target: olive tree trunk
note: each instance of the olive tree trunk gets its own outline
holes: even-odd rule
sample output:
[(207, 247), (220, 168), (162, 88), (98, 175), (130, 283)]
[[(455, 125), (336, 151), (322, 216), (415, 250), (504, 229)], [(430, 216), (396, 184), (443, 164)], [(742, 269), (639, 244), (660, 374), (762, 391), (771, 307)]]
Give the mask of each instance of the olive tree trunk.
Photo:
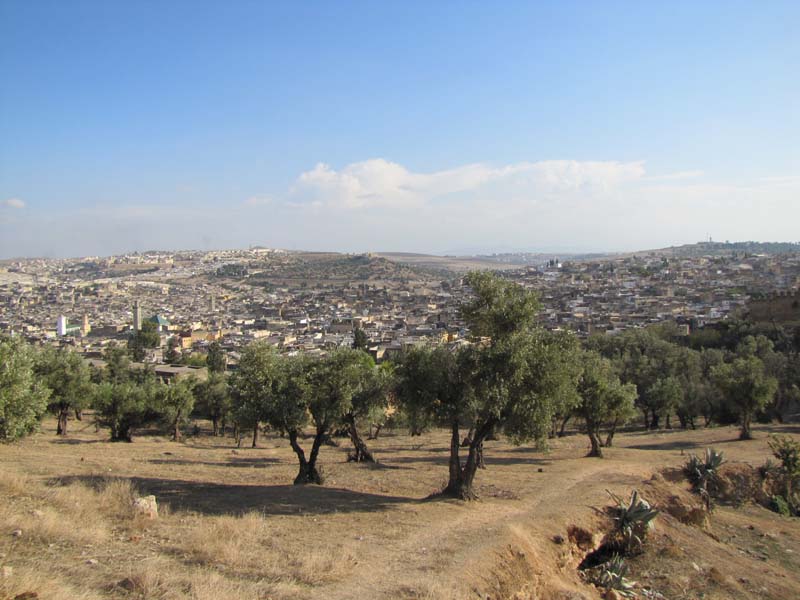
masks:
[(308, 460), (304, 451), (297, 441), (298, 435), (297, 430), (290, 430), (289, 435), (290, 445), (297, 456), (299, 464), (299, 471), (294, 481), (294, 485), (315, 484), (322, 484), (322, 479), (316, 467), (316, 463), (320, 447), (322, 445), (326, 432), (318, 430), (314, 438), (311, 451)]
[(348, 433), (354, 448), (354, 452), (350, 455), (350, 459), (354, 462), (376, 462), (374, 458), (359, 433), (354, 415), (350, 414), (345, 419), (348, 426)]

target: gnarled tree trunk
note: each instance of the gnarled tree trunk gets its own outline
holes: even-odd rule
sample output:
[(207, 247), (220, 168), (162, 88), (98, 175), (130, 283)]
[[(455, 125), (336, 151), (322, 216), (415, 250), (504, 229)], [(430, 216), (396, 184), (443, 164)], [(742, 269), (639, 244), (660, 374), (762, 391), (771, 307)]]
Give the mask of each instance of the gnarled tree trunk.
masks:
[(458, 423), (457, 419), (452, 422), (449, 469), (449, 480), (447, 486), (442, 494), (464, 500), (472, 500), (477, 498), (473, 488), (474, 477), (479, 465), (483, 460), (483, 443), (494, 427), (495, 420), (491, 418), (476, 426), (470, 445), (466, 462), (462, 467), (459, 454), (460, 445)]
[(294, 485), (313, 484), (322, 484), (322, 479), (316, 467), (317, 457), (325, 435), (324, 431), (318, 431), (314, 438), (309, 458), (307, 460), (304, 451), (297, 442), (298, 434), (297, 430), (290, 430), (289, 435), (290, 445), (298, 458), (299, 466), (299, 471), (294, 481)]
[(612, 447), (614, 437), (619, 420), (617, 417), (612, 424), (610, 428), (606, 437), (605, 444), (603, 444), (607, 447)]
[(67, 430), (68, 416), (70, 411), (69, 407), (62, 407), (59, 411), (58, 417), (57, 428), (57, 435), (66, 436), (67, 434)]
[(376, 462), (370, 451), (358, 432), (356, 421), (354, 415), (350, 414), (344, 419), (347, 423), (349, 436), (354, 447), (354, 452), (349, 457), (354, 462)]
[(587, 433), (591, 443), (591, 450), (587, 456), (601, 458), (603, 457), (600, 438), (599, 423), (587, 418), (586, 423)]
[(253, 429), (252, 448), (257, 448), (259, 431), (259, 426), (258, 422), (256, 422)]

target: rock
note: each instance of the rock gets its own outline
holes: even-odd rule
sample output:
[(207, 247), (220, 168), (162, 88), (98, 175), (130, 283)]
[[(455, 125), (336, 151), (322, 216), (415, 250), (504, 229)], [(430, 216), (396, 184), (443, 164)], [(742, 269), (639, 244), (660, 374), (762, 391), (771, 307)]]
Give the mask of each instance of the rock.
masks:
[(5, 578), (9, 578), (13, 576), (13, 567), (9, 566), (3, 566), (1, 570), (2, 577)]
[(30, 513), (35, 517), (37, 518), (41, 518), (45, 515), (44, 514), (41, 510), (35, 509)]
[(616, 590), (612, 589), (608, 589), (604, 595), (604, 599), (607, 600), (622, 600), (622, 597)]
[(11, 535), (14, 537), (18, 537), (17, 538), (22, 536), (23, 532), (21, 529), (15, 529), (12, 533)]
[(566, 540), (565, 539), (562, 535), (555, 535), (551, 538), (554, 543), (559, 545), (564, 544)]
[(88, 559), (86, 562), (87, 565), (95, 565), (99, 564), (99, 561), (96, 559)]
[(12, 598), (15, 600), (35, 600), (39, 598), (38, 593), (33, 591), (28, 591), (18, 594)]
[(147, 517), (147, 518), (154, 519), (158, 517), (158, 507), (155, 495), (149, 495), (144, 497), (139, 497), (135, 499), (133, 504), (134, 512)]

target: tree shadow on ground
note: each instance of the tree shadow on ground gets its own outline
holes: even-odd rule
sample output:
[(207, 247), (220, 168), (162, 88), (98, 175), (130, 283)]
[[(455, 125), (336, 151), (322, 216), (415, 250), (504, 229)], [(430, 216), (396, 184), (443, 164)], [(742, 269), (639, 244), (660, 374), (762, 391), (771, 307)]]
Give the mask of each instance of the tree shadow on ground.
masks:
[(184, 459), (151, 459), (147, 462), (153, 464), (199, 466), (226, 467), (255, 468), (265, 468), (271, 464), (279, 463), (279, 459), (267, 457), (255, 457), (251, 458), (232, 458), (227, 461), (199, 461)]
[[(131, 477), (130, 481), (141, 495), (155, 495), (158, 502), (168, 504), (172, 510), (182, 510), (211, 515), (237, 515), (254, 511), (269, 515), (288, 515), (374, 512), (386, 510), (394, 505), (416, 503), (421, 501), (413, 498), (356, 492), (346, 489), (312, 485), (297, 486), (291, 485), (239, 485), (170, 479)], [(107, 478), (92, 476), (68, 476), (49, 481), (50, 485), (67, 485), (78, 482), (98, 488), (106, 482)]]
[(701, 448), (723, 444), (733, 443), (741, 441), (737, 438), (725, 440), (714, 440), (713, 442), (705, 441), (669, 441), (649, 443), (644, 443), (621, 446), (619, 446), (626, 449), (647, 450), (654, 450), (658, 451), (667, 450), (681, 450)]
[(59, 438), (50, 439), (49, 442), (56, 444), (77, 445), (94, 444), (110, 442), (110, 439), (93, 439), (89, 440), (66, 437), (57, 437)]
[[(496, 465), (533, 465), (542, 466), (552, 464), (552, 460), (548, 459), (531, 457), (499, 456), (486, 452), (484, 456), (485, 464), (489, 467)], [(390, 465), (398, 464), (426, 463), (447, 466), (449, 463), (449, 453), (448, 455), (432, 456), (407, 456), (393, 457), (385, 461)], [(460, 454), (462, 463), (466, 460), (467, 452), (466, 448)]]

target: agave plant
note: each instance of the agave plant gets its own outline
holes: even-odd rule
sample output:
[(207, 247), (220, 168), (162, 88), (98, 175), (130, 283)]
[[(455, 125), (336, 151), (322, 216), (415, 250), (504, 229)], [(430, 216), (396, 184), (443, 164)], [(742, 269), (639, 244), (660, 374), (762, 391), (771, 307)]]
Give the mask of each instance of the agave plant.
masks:
[(614, 555), (609, 561), (601, 565), (597, 579), (597, 584), (603, 587), (607, 590), (615, 590), (621, 597), (632, 598), (636, 596), (634, 589), (636, 583), (626, 578), (628, 567), (623, 557), (619, 555)]
[(724, 457), (722, 452), (718, 452), (712, 448), (706, 448), (704, 459), (694, 455), (690, 457), (684, 468), (684, 470), (695, 489), (703, 498), (706, 504), (707, 508), (710, 508), (711, 496), (719, 480), (719, 476), (718, 472), (720, 467), (724, 462)]
[(660, 512), (654, 508), (640, 496), (637, 490), (633, 490), (629, 502), (624, 500), (612, 493), (608, 492), (611, 497), (616, 503), (614, 518), (617, 530), (622, 537), (624, 547), (626, 551), (641, 549), (648, 532), (654, 527), (654, 520)]

